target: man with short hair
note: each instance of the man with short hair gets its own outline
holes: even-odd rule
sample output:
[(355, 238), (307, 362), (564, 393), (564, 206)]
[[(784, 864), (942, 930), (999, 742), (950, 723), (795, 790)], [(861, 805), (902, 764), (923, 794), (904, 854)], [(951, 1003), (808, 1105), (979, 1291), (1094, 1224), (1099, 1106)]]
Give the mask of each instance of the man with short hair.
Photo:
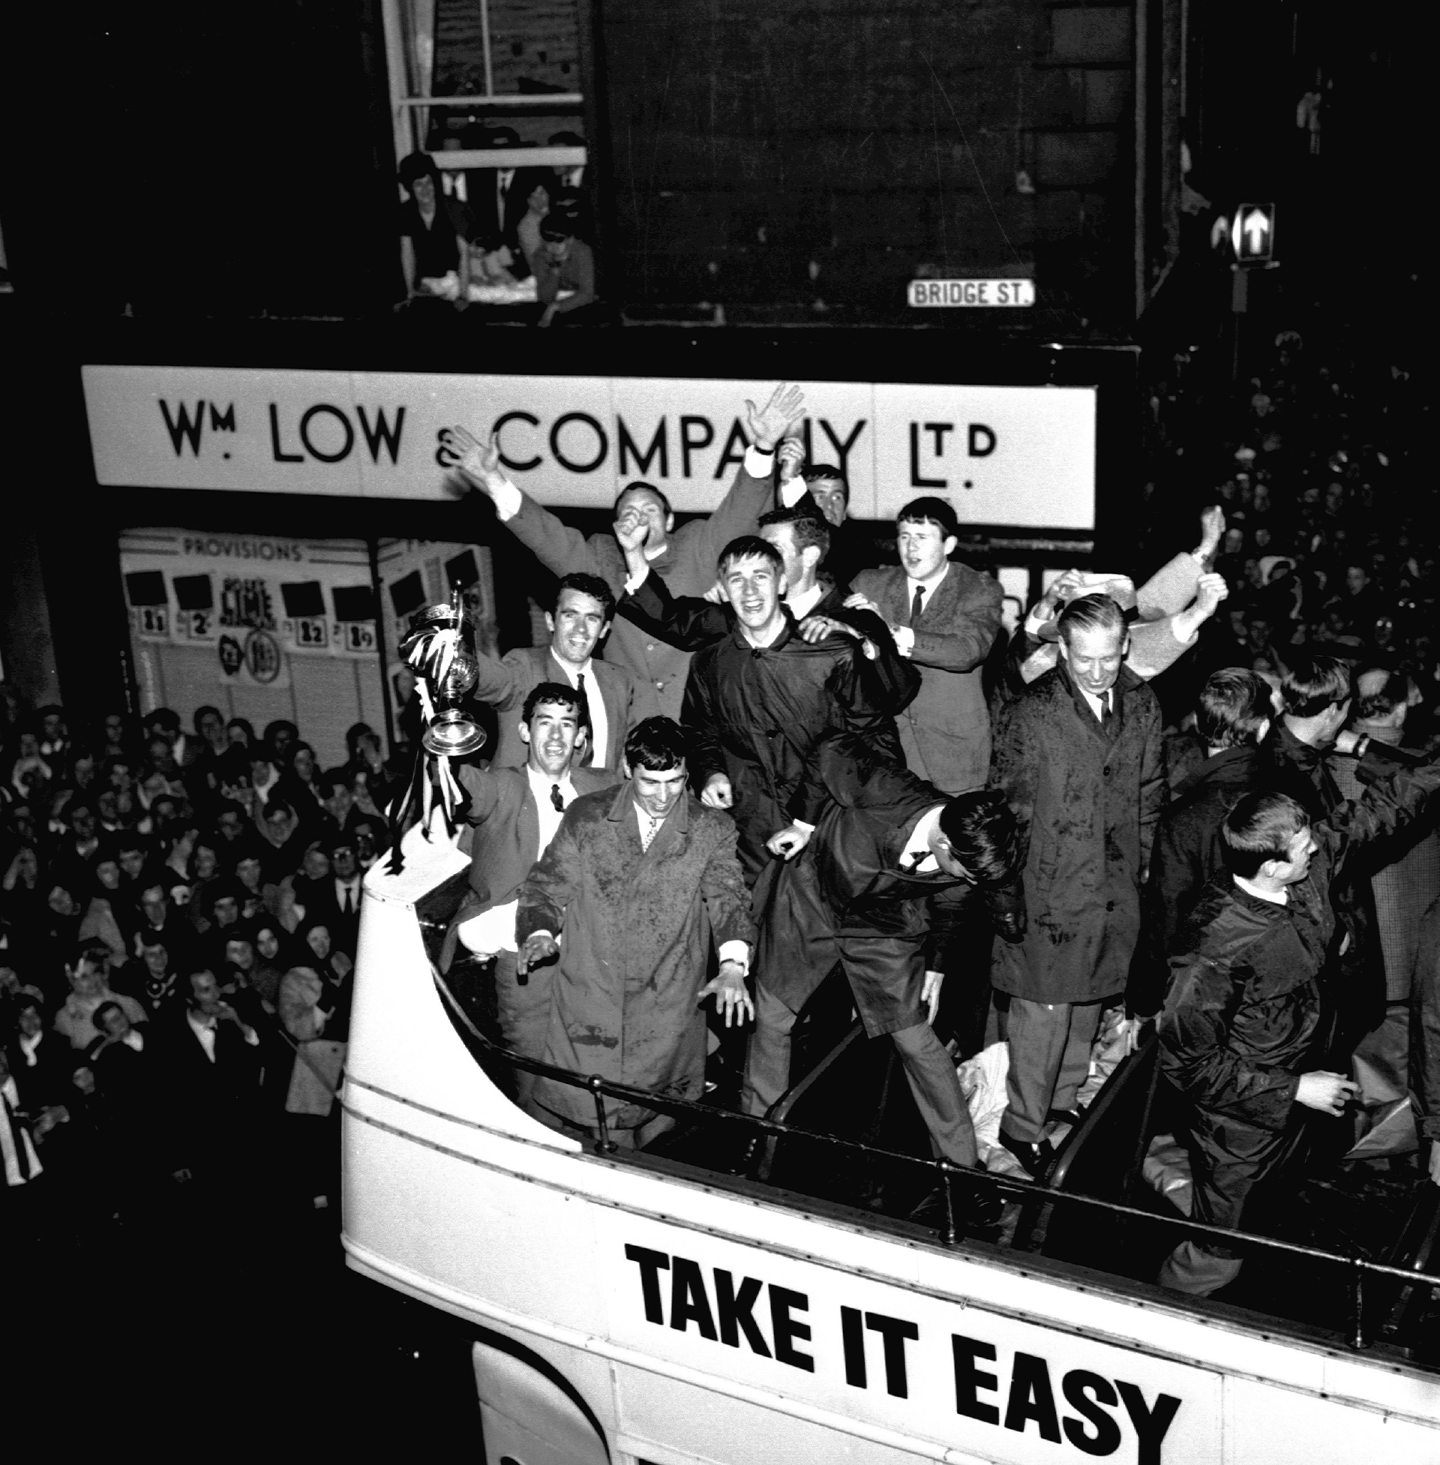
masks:
[(873, 610), (887, 622), (900, 652), (921, 669), (921, 689), (898, 721), (906, 764), (922, 778), (952, 794), (983, 784), (989, 771), (991, 744), (990, 722), (982, 682), (982, 668), (1000, 630), (1002, 591), (998, 581), (951, 557), (958, 544), (958, 522), (951, 504), (928, 495), (911, 501), (897, 515), (897, 539), (901, 565), (859, 571), (846, 605)]
[[(619, 776), (607, 769), (576, 766), (588, 737), (581, 695), (567, 683), (546, 681), (531, 688), (521, 711), (519, 737), (528, 754), (525, 768), (459, 766), (456, 779), (469, 798), (462, 818), (472, 828), (469, 889), (453, 920), (439, 964), (449, 970), (457, 941), (475, 958), (469, 973), (457, 968), (457, 975), (477, 990), (482, 1008), (493, 1005), (500, 1037), (505, 1046), (534, 1058), (542, 1048), (549, 1019), (552, 968), (543, 965), (528, 973), (524, 982), (517, 980), (515, 924), (519, 886), (555, 836), (564, 811), (578, 796), (614, 786)], [(533, 1075), (515, 1071), (517, 1102), (529, 1111), (534, 1083)]]
[[(1002, 937), (1018, 941), (1024, 929), (1024, 909), (1018, 886), (1019, 852), (1016, 821), (1003, 796), (995, 790), (973, 790), (952, 798), (898, 766), (874, 765), (868, 750), (841, 736), (827, 744), (820, 761), (830, 799), (806, 848), (778, 873), (760, 918), (756, 968), (756, 1025), (746, 1060), (743, 1106), (749, 1114), (764, 1115), (790, 1085), (790, 1041), (797, 1014), (837, 963), (844, 971), (867, 1036), (892, 1038), (935, 1154), (972, 1169), (980, 1167), (970, 1115), (951, 1059), (933, 1030), (944, 978), (931, 954), (980, 890), (990, 899)], [(982, 1191), (960, 1195), (968, 1228), (985, 1230), (999, 1216)], [(968, 952), (973, 965), (988, 955), (989, 929), (982, 947)]]
[[(657, 717), (642, 722), (626, 739), (623, 786), (582, 796), (567, 808), (555, 838), (520, 886), (516, 933), (522, 974), (558, 957), (547, 1035), (539, 1058), (564, 1068), (655, 1091), (659, 1096), (698, 1101), (703, 1091), (707, 1030), (697, 1008), (711, 994), (728, 1024), (754, 1014), (746, 983), (754, 931), (748, 897), (735, 851), (735, 825), (687, 792), (686, 735), (672, 719)], [(541, 1078), (533, 1098), (554, 1124), (592, 1134), (596, 1100), (587, 1090)], [(641, 1105), (604, 1100), (609, 1136), (624, 1147), (640, 1147), (674, 1124), (672, 1118)], [(705, 982), (711, 941), (720, 961), (716, 977)]]
[[(1322, 973), (1338, 924), (1330, 893), (1337, 874), (1358, 851), (1414, 821), (1440, 783), (1440, 762), (1393, 774), (1314, 824), (1303, 806), (1287, 794), (1271, 791), (1246, 793), (1226, 816), (1222, 830), (1230, 879), (1211, 882), (1174, 945), (1170, 991), (1159, 1024), (1161, 1069), (1188, 1102), (1193, 1196), (1191, 1219), (1211, 1225), (1239, 1227), (1255, 1186), (1276, 1176), (1307, 1108), (1338, 1116), (1359, 1088), (1342, 1073), (1311, 1066), (1324, 1058)], [(1164, 1262), (1160, 1284), (1194, 1295), (1207, 1295), (1235, 1278), (1241, 1263), (1214, 1243), (1186, 1240)]]
[(826, 564), (836, 583), (848, 586), (862, 569), (875, 568), (879, 562), (875, 542), (849, 514), (850, 492), (848, 481), (840, 468), (826, 463), (810, 463), (799, 470), (808, 491), (810, 504), (829, 527), (830, 540)]
[[(747, 400), (745, 422), (750, 445), (727, 496), (708, 518), (697, 518), (677, 528), (670, 504), (658, 487), (639, 480), (626, 485), (617, 497), (614, 510), (617, 523), (637, 515), (646, 528), (645, 556), (674, 596), (701, 596), (714, 584), (714, 566), (720, 549), (737, 535), (754, 531), (759, 514), (769, 506), (775, 449), (803, 413), (803, 393), (780, 384), (762, 409)], [(492, 498), (498, 519), (556, 576), (580, 571), (600, 576), (617, 597), (627, 577), (622, 553), (611, 534), (584, 537), (520, 490), (505, 473), (497, 435), (483, 445), (462, 427), (441, 433), (440, 461)], [(662, 714), (678, 719), (690, 656), (623, 620), (617, 623), (606, 652), (611, 663), (625, 667), (655, 689)], [(788, 489), (794, 502), (805, 490), (798, 482)]]
[(563, 682), (579, 691), (588, 734), (580, 745), (581, 762), (614, 771), (618, 766), (628, 730), (656, 712), (658, 704), (654, 689), (622, 665), (595, 659), (596, 648), (610, 630), (615, 601), (607, 582), (596, 575), (576, 572), (562, 577), (553, 611), (545, 615), (551, 638), (547, 646), (515, 648), (498, 659), (476, 651), (479, 676), (472, 695), (495, 706), (500, 740), (490, 760), (497, 767), (523, 768), (528, 763), (528, 746), (521, 735), (523, 706), (534, 687), (542, 682)]
[(1070, 601), (1059, 618), (1060, 662), (1002, 710), (997, 723), (992, 784), (1007, 794), (1027, 846), (1023, 879), (1028, 928), (1023, 944), (996, 946), (991, 984), (1009, 997), (1007, 1103), (999, 1137), (1032, 1175), (1044, 1175), (1053, 1156), (1046, 1130), (1053, 1121), (1073, 1123), (1104, 1001), (1123, 993), (1140, 930), (1140, 883), (1165, 795), (1159, 703), (1149, 685), (1123, 663), (1129, 643), (1121, 607), (1107, 596), (1091, 594)]
[(745, 535), (724, 547), (716, 566), (734, 618), (730, 633), (694, 655), (686, 690), (682, 718), (692, 737), (692, 767), (703, 804), (732, 812), (740, 831), (740, 859), (752, 886), (776, 855), (789, 858), (803, 846), (827, 799), (813, 759), (824, 738), (846, 731), (880, 747), (894, 763), (902, 762), (893, 716), (916, 691), (913, 679), (894, 684), (883, 676), (884, 660), (871, 661), (852, 637), (834, 634), (812, 643), (802, 637), (782, 598), (787, 588), (782, 553), (765, 539)]

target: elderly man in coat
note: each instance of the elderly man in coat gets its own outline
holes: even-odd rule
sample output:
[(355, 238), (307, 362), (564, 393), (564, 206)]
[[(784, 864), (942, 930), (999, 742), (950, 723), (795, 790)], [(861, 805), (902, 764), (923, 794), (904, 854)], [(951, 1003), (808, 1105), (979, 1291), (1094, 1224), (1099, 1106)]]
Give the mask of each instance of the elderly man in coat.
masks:
[[(688, 794), (684, 733), (674, 721), (659, 716), (642, 722), (625, 741), (625, 784), (580, 797), (570, 805), (550, 846), (520, 887), (516, 931), (521, 972), (558, 958), (548, 1030), (540, 1056), (548, 1064), (693, 1101), (703, 1093), (706, 1030), (697, 1008), (711, 994), (728, 1024), (754, 1014), (745, 982), (754, 928), (730, 818)], [(609, 1097), (604, 1102), (607, 1131), (623, 1147), (639, 1148), (674, 1124), (670, 1116)], [(588, 1091), (543, 1078), (535, 1085), (534, 1102), (565, 1128), (591, 1133), (596, 1114)], [(720, 958), (717, 976), (705, 982), (711, 938)]]
[(997, 944), (991, 983), (1010, 998), (1008, 1095), (999, 1138), (1032, 1174), (1042, 1176), (1052, 1158), (1045, 1127), (1056, 1119), (1072, 1120), (1104, 1001), (1123, 992), (1140, 929), (1140, 886), (1165, 794), (1159, 704), (1151, 688), (1123, 663), (1129, 642), (1122, 609), (1106, 595), (1087, 595), (1070, 601), (1059, 619), (1060, 661), (1003, 711), (997, 726), (991, 782), (1009, 798), (1028, 844), (1023, 879), (1028, 928), (1023, 944)]

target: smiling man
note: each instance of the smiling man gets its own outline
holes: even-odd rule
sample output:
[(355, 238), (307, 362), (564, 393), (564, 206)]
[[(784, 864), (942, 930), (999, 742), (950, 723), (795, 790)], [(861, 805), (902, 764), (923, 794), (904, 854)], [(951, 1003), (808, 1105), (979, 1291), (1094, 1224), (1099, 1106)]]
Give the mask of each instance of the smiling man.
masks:
[(473, 696), (496, 706), (500, 740), (491, 760), (496, 767), (524, 767), (528, 760), (527, 745), (521, 735), (523, 723), (519, 715), (532, 689), (542, 681), (564, 682), (582, 694), (587, 735), (578, 762), (612, 770), (618, 767), (621, 749), (629, 729), (658, 711), (655, 690), (620, 664), (594, 660), (595, 648), (609, 630), (615, 601), (605, 581), (588, 573), (567, 574), (561, 581), (554, 610), (545, 617), (552, 636), (545, 647), (515, 648), (499, 659), (477, 652), (479, 675)]
[(705, 805), (731, 811), (740, 830), (739, 856), (752, 886), (776, 855), (789, 859), (802, 848), (827, 799), (813, 757), (826, 736), (853, 732), (890, 762), (903, 762), (893, 716), (915, 692), (914, 680), (895, 682), (885, 674), (885, 658), (870, 660), (856, 640), (838, 633), (812, 643), (802, 637), (783, 599), (788, 587), (781, 550), (763, 538), (746, 535), (727, 544), (718, 561), (719, 578), (735, 621), (728, 634), (694, 655), (681, 716), (693, 738), (692, 761), (695, 784)]
[[(555, 839), (520, 887), (516, 934), (520, 944), (519, 968), (532, 979), (558, 960), (542, 1058), (565, 1068), (656, 1091), (667, 1097), (698, 1100), (703, 1092), (706, 1030), (698, 1005), (712, 994), (728, 1025), (754, 1012), (745, 984), (753, 933), (749, 900), (735, 853), (736, 837), (732, 821), (688, 793), (685, 732), (669, 718), (655, 717), (640, 724), (625, 741), (626, 782), (618, 791), (587, 794), (567, 809)], [(587, 1090), (541, 1079), (534, 1098), (550, 1123), (591, 1134), (595, 1102)], [(641, 1105), (605, 1100), (610, 1138), (636, 1149), (672, 1125), (671, 1118)], [(719, 957), (716, 977), (705, 982), (711, 940)]]
[[(524, 768), (460, 766), (457, 779), (469, 798), (463, 817), (472, 831), (469, 889), (454, 919), (440, 962), (442, 969), (450, 968), (457, 941), (472, 955), (473, 962), (456, 969), (455, 982), (475, 992), (479, 1011), (493, 1012), (501, 1041), (510, 1049), (538, 1058), (547, 1027), (551, 997), (550, 968), (537, 968), (523, 985), (517, 980), (515, 927), (518, 888), (535, 862), (546, 851), (560, 824), (563, 812), (577, 797), (611, 786), (619, 775), (603, 770), (576, 766), (588, 740), (579, 693), (565, 682), (545, 681), (532, 688), (525, 701), (517, 733), (527, 755)], [(529, 1110), (534, 1076), (515, 1072), (516, 1101)]]
[(998, 581), (950, 557), (957, 547), (958, 522), (952, 505), (936, 497), (922, 497), (907, 504), (896, 517), (900, 565), (862, 570), (855, 576), (847, 607), (873, 610), (889, 624), (899, 651), (920, 669), (921, 689), (900, 720), (899, 728), (907, 765), (920, 776), (950, 794), (984, 784), (989, 768), (991, 745), (990, 721), (982, 684), (982, 668), (999, 631), (1003, 593)]
[(1092, 594), (1070, 601), (1059, 619), (1060, 663), (1035, 681), (998, 718), (991, 782), (1007, 795), (1028, 845), (1022, 880), (1030, 924), (1022, 944), (996, 944), (991, 984), (1009, 997), (1007, 1105), (999, 1137), (1032, 1174), (1042, 1174), (1052, 1157), (1046, 1133), (1049, 1122), (1072, 1119), (1105, 1000), (1123, 992), (1140, 929), (1139, 886), (1165, 796), (1159, 703), (1149, 685), (1122, 663), (1129, 642), (1121, 607), (1107, 596)]

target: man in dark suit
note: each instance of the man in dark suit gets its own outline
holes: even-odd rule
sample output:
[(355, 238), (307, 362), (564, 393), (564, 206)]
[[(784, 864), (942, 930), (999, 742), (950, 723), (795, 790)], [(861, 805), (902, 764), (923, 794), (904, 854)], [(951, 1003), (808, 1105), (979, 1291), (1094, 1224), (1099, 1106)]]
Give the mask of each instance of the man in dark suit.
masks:
[(157, 1048), (157, 1058), (161, 1060), (163, 1093), (170, 1130), (171, 1168), (178, 1178), (212, 1184), (244, 1173), (243, 1151), (253, 1142), (260, 1077), (260, 1037), (222, 997), (217, 975), (207, 969), (189, 974), (190, 993), (185, 1013), (167, 1026), (163, 1050)]
[[(534, 1056), (540, 1051), (549, 1017), (552, 969), (544, 966), (528, 974), (523, 984), (517, 979), (515, 929), (516, 899), (519, 886), (549, 844), (559, 826), (564, 809), (577, 797), (618, 783), (618, 775), (602, 769), (574, 766), (586, 744), (585, 712), (580, 694), (567, 683), (549, 681), (533, 686), (525, 700), (518, 734), (528, 756), (524, 768), (460, 766), (458, 780), (470, 799), (464, 817), (472, 831), (470, 887), (451, 925), (440, 964), (448, 969), (458, 941), (477, 960), (466, 979), (475, 985), (481, 1005), (488, 1007), (492, 993), (482, 990), (491, 981), (496, 1023), (504, 1046)], [(533, 1074), (515, 1072), (516, 1100), (528, 1110), (534, 1083)]]
[(587, 731), (579, 757), (580, 762), (614, 771), (628, 730), (658, 710), (655, 690), (621, 665), (594, 660), (594, 649), (610, 628), (615, 599), (605, 581), (588, 573), (567, 574), (561, 581), (554, 612), (545, 617), (552, 636), (548, 646), (517, 648), (498, 659), (478, 653), (479, 675), (473, 696), (495, 706), (500, 736), (491, 766), (523, 768), (529, 759), (521, 712), (532, 689), (542, 682), (563, 682), (581, 693), (581, 706)]
[(305, 917), (307, 923), (323, 923), (330, 932), (333, 946), (353, 960), (356, 954), (363, 892), (356, 840), (348, 831), (332, 834), (324, 846), (331, 868), (330, 876), (320, 882), (313, 901), (306, 904)]
[(862, 570), (853, 578), (854, 593), (845, 604), (875, 611), (889, 624), (899, 650), (921, 669), (921, 690), (897, 721), (908, 767), (941, 790), (952, 793), (984, 785), (990, 768), (990, 722), (982, 685), (982, 668), (999, 631), (1003, 592), (997, 580), (949, 557), (957, 546), (957, 518), (950, 504), (930, 496), (907, 503), (896, 519), (901, 565)]
[[(868, 1037), (891, 1036), (935, 1153), (965, 1167), (980, 1168), (974, 1131), (953, 1062), (932, 1029), (943, 980), (931, 953), (980, 888), (986, 895), (1003, 938), (1019, 940), (1025, 915), (1018, 885), (1019, 849), (1015, 818), (1000, 793), (976, 789), (953, 798), (894, 764), (873, 764), (873, 755), (857, 738), (832, 739), (821, 757), (822, 775), (831, 799), (804, 851), (780, 871), (761, 915), (757, 957), (756, 1026), (746, 1059), (744, 1110), (762, 1116), (789, 1086), (790, 1042), (797, 1013), (838, 962), (844, 973)], [(996, 1209), (983, 1195), (960, 1196), (974, 1229), (993, 1223)], [(970, 952), (972, 964), (988, 950), (989, 926), (980, 950)]]

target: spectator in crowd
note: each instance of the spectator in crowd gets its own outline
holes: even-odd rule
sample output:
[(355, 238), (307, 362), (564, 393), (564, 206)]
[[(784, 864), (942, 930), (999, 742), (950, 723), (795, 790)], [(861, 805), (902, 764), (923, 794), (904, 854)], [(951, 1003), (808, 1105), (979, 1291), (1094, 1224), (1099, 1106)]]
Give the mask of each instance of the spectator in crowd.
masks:
[[(558, 959), (548, 1031), (539, 1058), (651, 1090), (658, 1096), (696, 1100), (704, 1084), (705, 1028), (696, 1008), (712, 994), (727, 1023), (754, 1015), (745, 981), (754, 931), (730, 819), (687, 793), (686, 737), (677, 723), (653, 717), (632, 730), (625, 745), (625, 784), (583, 796), (568, 808), (549, 847), (519, 888), (516, 930), (521, 974)], [(669, 1114), (607, 1098), (604, 1117), (611, 1140), (636, 1149), (674, 1125)], [(596, 1112), (590, 1094), (540, 1078), (533, 1099), (557, 1126), (590, 1134)], [(707, 952), (713, 938), (719, 963), (716, 977), (706, 982)]]
[(541, 309), (536, 324), (541, 327), (594, 323), (603, 318), (597, 296), (594, 255), (589, 244), (577, 235), (578, 209), (573, 198), (562, 194), (555, 199), (539, 227), (541, 248), (535, 256), (534, 267), (537, 300)]
[[(1421, 921), (1427, 909), (1440, 895), (1440, 838), (1433, 809), (1366, 859), (1359, 880), (1368, 880), (1375, 913), (1374, 933), (1384, 977), (1384, 1018), (1356, 1045), (1355, 1060), (1368, 1066), (1366, 1099), (1402, 1099), (1410, 1089), (1412, 975), (1416, 965)], [(1347, 732), (1364, 749), (1402, 748), (1413, 684), (1407, 674), (1370, 667), (1356, 675), (1351, 719), (1335, 748), (1342, 752)], [(1329, 759), (1338, 789), (1347, 800), (1358, 799), (1364, 793), (1366, 764), (1341, 757)]]
[(401, 241), (402, 270), (407, 301), (462, 301), (467, 298), (470, 274), (469, 241), (476, 225), (466, 206), (443, 193), (438, 169), (428, 154), (419, 152), (408, 155), (399, 166), (399, 181), (407, 196), (399, 212), (398, 231)]
[(84, 1051), (95, 1038), (94, 1014), (103, 1002), (112, 1001), (119, 1005), (131, 1023), (140, 1024), (147, 1021), (148, 1014), (138, 1000), (112, 990), (109, 979), (109, 952), (102, 944), (86, 943), (80, 945), (64, 969), (71, 993), (54, 1017), (53, 1027), (56, 1032), (67, 1039), (75, 1050)]
[(829, 544), (825, 560), (826, 568), (835, 582), (848, 587), (860, 571), (878, 565), (878, 553), (874, 541), (849, 514), (850, 492), (848, 481), (841, 469), (828, 463), (807, 463), (800, 471), (812, 504), (829, 527)]
[[(668, 501), (658, 488), (639, 481), (626, 485), (614, 503), (617, 524), (637, 515), (646, 524), (645, 557), (674, 596), (703, 595), (713, 586), (715, 564), (723, 546), (738, 535), (753, 532), (771, 497), (775, 450), (803, 413), (803, 393), (781, 383), (762, 408), (747, 400), (745, 423), (750, 446), (727, 496), (708, 519), (696, 519), (678, 528)], [(518, 489), (503, 471), (499, 441), (494, 434), (484, 446), (464, 428), (455, 427), (442, 432), (440, 456), (443, 466), (460, 471), (466, 482), (484, 491), (494, 504), (498, 517), (550, 572), (560, 576), (579, 571), (600, 576), (617, 598), (626, 580), (625, 556), (612, 535), (582, 536)], [(616, 624), (605, 652), (609, 660), (627, 668), (638, 680), (654, 685), (662, 714), (678, 719), (690, 657), (622, 620)]]
[(999, 943), (991, 973), (994, 986), (1009, 998), (1007, 1102), (999, 1137), (1033, 1175), (1043, 1175), (1053, 1157), (1046, 1130), (1057, 1119), (1073, 1122), (1104, 1003), (1124, 991), (1140, 930), (1139, 886), (1165, 793), (1159, 704), (1151, 688), (1123, 663), (1128, 646), (1122, 610), (1107, 596), (1091, 594), (1069, 601), (1059, 619), (1061, 663), (1036, 681), (1001, 714), (992, 779), (1013, 805), (1027, 849), (1023, 881), (1029, 924), (1023, 944)]

